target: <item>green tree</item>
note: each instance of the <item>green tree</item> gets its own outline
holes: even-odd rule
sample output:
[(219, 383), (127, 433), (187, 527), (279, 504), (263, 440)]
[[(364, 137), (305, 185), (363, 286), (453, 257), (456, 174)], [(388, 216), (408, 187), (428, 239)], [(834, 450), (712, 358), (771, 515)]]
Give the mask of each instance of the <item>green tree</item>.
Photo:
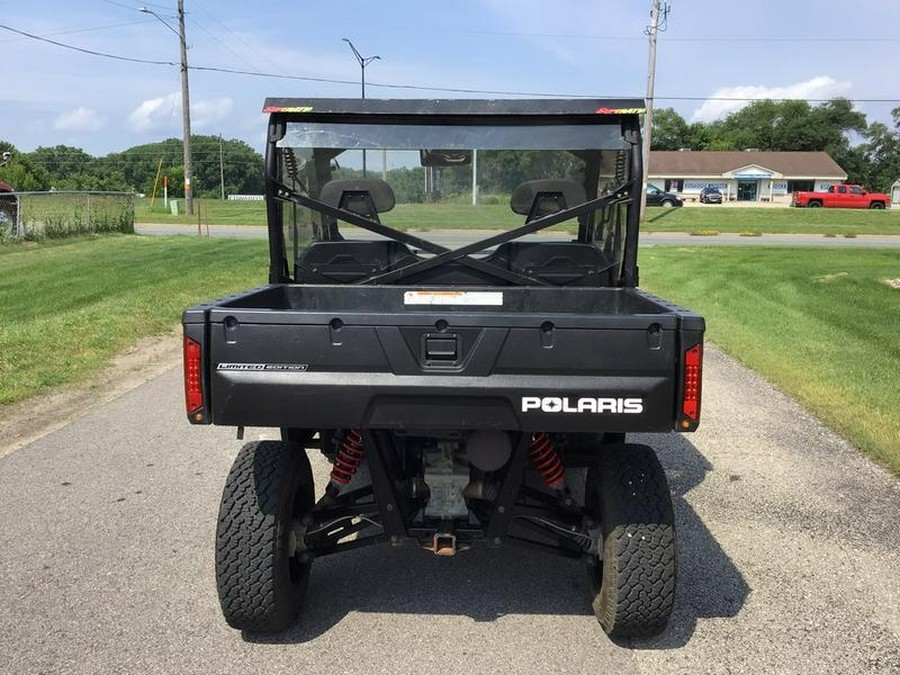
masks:
[(893, 129), (885, 124), (878, 122), (871, 124), (866, 133), (867, 142), (863, 144), (863, 150), (869, 169), (867, 180), (862, 181), (870, 190), (887, 191), (895, 180), (900, 179), (900, 106), (892, 111), (893, 123)]
[[(125, 182), (138, 192), (151, 193), (161, 161), (162, 174), (168, 178), (170, 196), (183, 196), (183, 145), (180, 139), (171, 138), (160, 142), (135, 146), (122, 152), (109, 155), (106, 159), (120, 166)], [(222, 140), (221, 156), (226, 194), (261, 194), (264, 190), (264, 164), (262, 155), (242, 141), (234, 139)], [(197, 136), (191, 137), (192, 153), (193, 187), (195, 196), (214, 197), (220, 195), (220, 157), (219, 136)]]
[(680, 114), (671, 108), (662, 108), (653, 111), (653, 124), (651, 144), (653, 150), (677, 150), (691, 147), (691, 127)]
[(23, 192), (48, 190), (51, 185), (48, 172), (41, 168), (32, 164), (26, 155), (19, 153), (11, 143), (0, 141), (0, 152), (11, 152), (11, 159), (0, 167), (0, 180), (12, 186), (16, 191)]
[(31, 162), (47, 171), (54, 183), (58, 180), (72, 174), (81, 173), (89, 173), (96, 161), (94, 157), (79, 148), (63, 145), (59, 145), (52, 147), (38, 147), (35, 151), (28, 153), (28, 157)]
[(755, 101), (721, 120), (705, 125), (709, 140), (705, 145), (706, 149), (727, 150), (738, 150), (751, 148), (774, 151), (825, 151), (834, 156), (842, 154), (850, 148), (850, 136), (853, 132), (864, 133), (867, 127), (865, 115), (853, 109), (852, 103), (848, 99), (838, 98), (814, 107), (805, 101), (788, 100), (779, 102), (768, 100)]
[(62, 145), (51, 147), (40, 147), (27, 155), (28, 160), (48, 173), (53, 189), (62, 190), (122, 191), (130, 189), (116, 163), (104, 158), (93, 157), (79, 148)]

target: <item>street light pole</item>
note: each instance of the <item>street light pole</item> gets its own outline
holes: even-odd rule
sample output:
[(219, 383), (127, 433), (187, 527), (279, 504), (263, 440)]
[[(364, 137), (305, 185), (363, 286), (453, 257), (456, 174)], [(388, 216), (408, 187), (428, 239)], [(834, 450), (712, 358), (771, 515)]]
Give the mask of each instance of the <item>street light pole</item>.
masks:
[(185, 23), (184, 0), (178, 0), (177, 7), (178, 29), (177, 31), (157, 13), (146, 7), (140, 7), (139, 11), (153, 16), (179, 37), (183, 120), (183, 151), (185, 212), (188, 216), (193, 214), (191, 131), (189, 90), (187, 52), (185, 29)]
[[(348, 43), (361, 68), (361, 98), (365, 101), (365, 68), (372, 62), (376, 60), (381, 60), (381, 57), (376, 55), (375, 56), (363, 57), (355, 47), (351, 40), (345, 37), (341, 39), (347, 43)], [(363, 175), (366, 176), (366, 152), (363, 148), (362, 163)]]

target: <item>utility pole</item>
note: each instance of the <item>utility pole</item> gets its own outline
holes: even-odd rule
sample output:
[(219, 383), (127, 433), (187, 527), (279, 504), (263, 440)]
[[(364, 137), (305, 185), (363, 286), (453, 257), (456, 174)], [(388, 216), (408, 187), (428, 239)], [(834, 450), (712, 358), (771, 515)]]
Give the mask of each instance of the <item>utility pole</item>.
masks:
[(182, 97), (183, 117), (183, 151), (184, 173), (185, 211), (188, 216), (193, 214), (192, 166), (191, 159), (191, 132), (190, 109), (187, 52), (185, 30), (185, 23), (184, 0), (178, 0), (178, 16), (180, 49)]
[(644, 223), (646, 212), (646, 193), (648, 182), (648, 175), (650, 163), (650, 152), (652, 140), (652, 125), (654, 100), (657, 42), (657, 37), (660, 27), (661, 15), (664, 21), (668, 15), (669, 7), (662, 9), (660, 0), (653, 0), (651, 11), (651, 23), (645, 31), (649, 39), (649, 56), (645, 122), (643, 137), (643, 152), (642, 156), (643, 174), (642, 194), (640, 196), (640, 222)]
[(193, 214), (192, 172), (191, 159), (191, 139), (187, 52), (184, 16), (185, 16), (183, 0), (178, 0), (177, 7), (177, 15), (179, 26), (177, 31), (161, 16), (154, 11), (146, 7), (137, 8), (139, 12), (149, 14), (154, 17), (179, 38), (180, 50), (183, 119), (183, 149), (185, 212), (189, 215)]
[(223, 149), (223, 141), (221, 133), (219, 135), (219, 146), (220, 174), (221, 196), (221, 200), (224, 201), (225, 199), (224, 172)]

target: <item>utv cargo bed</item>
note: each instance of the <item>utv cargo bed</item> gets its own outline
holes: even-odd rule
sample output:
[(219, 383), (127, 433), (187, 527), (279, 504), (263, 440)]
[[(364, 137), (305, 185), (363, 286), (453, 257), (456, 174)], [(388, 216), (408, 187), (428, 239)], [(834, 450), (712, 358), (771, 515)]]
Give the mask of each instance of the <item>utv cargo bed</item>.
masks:
[[(395, 287), (272, 286), (184, 313), (186, 334), (208, 329), (209, 390), (214, 404), (206, 412), (217, 425), (280, 427), (289, 418), (292, 426), (416, 430), (441, 428), (592, 432), (671, 431), (681, 349), (696, 344), (704, 326), (701, 318), (640, 290), (629, 288), (474, 288), (453, 292), (438, 288), (409, 290)], [(534, 408), (533, 398), (563, 400), (563, 414), (551, 412), (556, 402)], [(633, 401), (627, 410), (619, 401)]]

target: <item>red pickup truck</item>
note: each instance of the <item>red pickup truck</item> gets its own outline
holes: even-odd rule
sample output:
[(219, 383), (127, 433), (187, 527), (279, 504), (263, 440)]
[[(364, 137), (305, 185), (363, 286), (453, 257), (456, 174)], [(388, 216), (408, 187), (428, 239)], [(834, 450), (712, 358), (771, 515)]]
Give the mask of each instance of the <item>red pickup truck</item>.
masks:
[(832, 208), (855, 208), (884, 209), (889, 207), (890, 201), (888, 195), (879, 193), (869, 193), (859, 185), (841, 184), (830, 185), (826, 192), (810, 192), (802, 191), (794, 193), (792, 197), (792, 206), (798, 207), (817, 208), (821, 207)]

